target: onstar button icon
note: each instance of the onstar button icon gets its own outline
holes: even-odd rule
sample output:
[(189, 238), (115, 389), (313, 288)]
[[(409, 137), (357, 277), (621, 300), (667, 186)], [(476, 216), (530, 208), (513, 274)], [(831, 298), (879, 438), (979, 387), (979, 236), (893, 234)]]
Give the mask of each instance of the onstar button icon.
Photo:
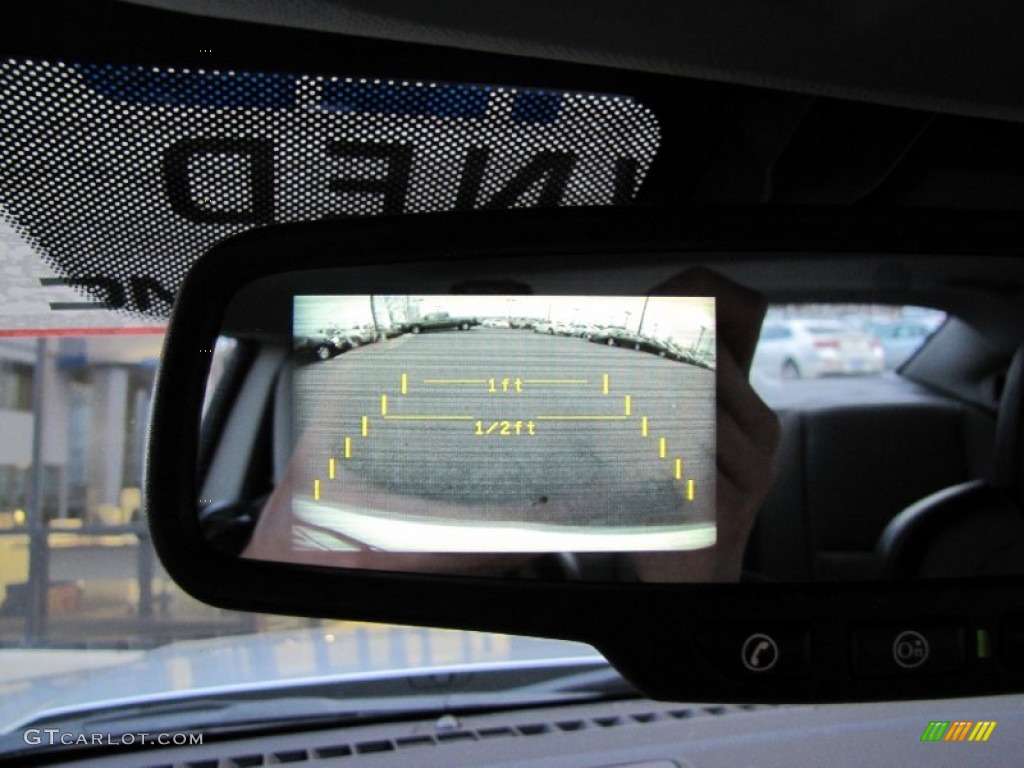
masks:
[(896, 636), (892, 646), (893, 660), (901, 667), (907, 669), (917, 668), (927, 661), (930, 651), (927, 639), (917, 631), (905, 631)]

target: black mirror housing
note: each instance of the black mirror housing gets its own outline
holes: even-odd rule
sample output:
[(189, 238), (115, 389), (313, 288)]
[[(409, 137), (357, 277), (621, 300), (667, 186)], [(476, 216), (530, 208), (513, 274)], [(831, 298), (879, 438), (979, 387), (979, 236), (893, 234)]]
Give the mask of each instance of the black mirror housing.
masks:
[[(827, 264), (863, 251), (917, 259), (981, 252), (1003, 255), (1016, 224), (1002, 220), (979, 240), (980, 223), (971, 217), (931, 217), (925, 213), (871, 217), (815, 210), (710, 209), (665, 215), (654, 210), (583, 210), (499, 211), (285, 225), (249, 232), (216, 247), (193, 267), (178, 297), (167, 334), (153, 408), (147, 474), (147, 502), (154, 545), (169, 574), (197, 599), (226, 608), (306, 616), (461, 628), (561, 638), (591, 643), (643, 692), (655, 698), (773, 702), (814, 702), (932, 698), (1018, 692), (1024, 681), (1024, 581), (1020, 577), (850, 584), (676, 584), (511, 580), (477, 576), (338, 568), (237, 557), (212, 544), (196, 512), (203, 481), (199, 468), (200, 424), (211, 353), (219, 333), (288, 336), (290, 304), (273, 298), (313, 287), (340, 265), (362, 276), (359, 288), (405, 290), (433, 280), (429, 289), (447, 293), (527, 293), (535, 288), (528, 276), (544, 275), (578, 293), (628, 291), (677, 272), (684, 262), (704, 264), (741, 279), (754, 251), (766, 260), (795, 252)], [(254, 300), (232, 303), (247, 291)]]

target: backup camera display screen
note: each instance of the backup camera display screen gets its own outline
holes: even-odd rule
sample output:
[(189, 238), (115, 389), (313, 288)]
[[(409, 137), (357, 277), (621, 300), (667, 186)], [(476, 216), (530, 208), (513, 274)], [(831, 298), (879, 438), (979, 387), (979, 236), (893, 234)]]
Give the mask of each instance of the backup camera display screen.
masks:
[(702, 549), (715, 542), (715, 310), (713, 297), (472, 296), (296, 296), (294, 300), (294, 409), (297, 445), (292, 501), (293, 546), (298, 550), (378, 550), (396, 552), (616, 552)]

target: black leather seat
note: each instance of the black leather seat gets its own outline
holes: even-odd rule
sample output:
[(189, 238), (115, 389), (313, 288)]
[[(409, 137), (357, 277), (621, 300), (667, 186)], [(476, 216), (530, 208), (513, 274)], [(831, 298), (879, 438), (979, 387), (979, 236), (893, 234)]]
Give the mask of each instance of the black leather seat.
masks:
[(778, 411), (783, 436), (777, 456), (775, 483), (758, 514), (748, 545), (745, 569), (748, 579), (782, 582), (817, 581), (861, 581), (877, 577), (876, 545), (887, 524), (909, 505), (948, 486), (984, 477), (992, 464), (995, 428), (992, 415), (924, 391), (907, 390), (906, 399), (831, 405), (827, 402), (794, 410)]
[(887, 579), (948, 578), (1024, 573), (1024, 377), (1024, 346), (1015, 355), (1007, 375), (997, 419), (993, 468), (986, 478), (948, 487), (918, 501), (893, 518), (884, 530), (876, 548), (880, 576)]

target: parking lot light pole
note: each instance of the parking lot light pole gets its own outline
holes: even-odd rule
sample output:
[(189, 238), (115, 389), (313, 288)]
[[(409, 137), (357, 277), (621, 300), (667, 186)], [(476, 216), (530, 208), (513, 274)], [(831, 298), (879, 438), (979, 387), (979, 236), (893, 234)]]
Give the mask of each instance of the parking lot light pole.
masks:
[(642, 330), (645, 317), (648, 305), (649, 300), (650, 296), (646, 296), (644, 302), (637, 332), (640, 335), (642, 335)]

